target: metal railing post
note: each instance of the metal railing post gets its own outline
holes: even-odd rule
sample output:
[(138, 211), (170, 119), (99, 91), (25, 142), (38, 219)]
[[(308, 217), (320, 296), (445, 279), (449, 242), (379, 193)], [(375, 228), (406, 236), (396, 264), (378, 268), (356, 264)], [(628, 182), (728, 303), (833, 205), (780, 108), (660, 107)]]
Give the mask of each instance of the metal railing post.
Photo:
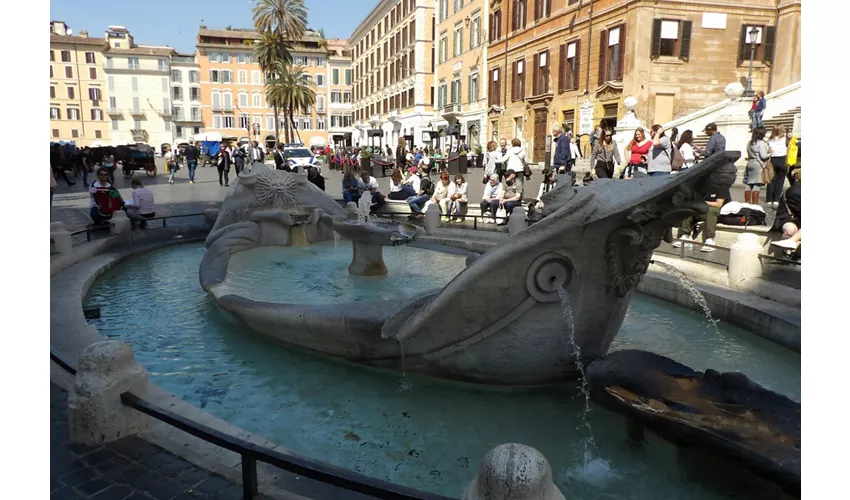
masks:
[(163, 223), (163, 227), (167, 227), (167, 217), (163, 217), (162, 221)]
[(242, 472), (243, 494), (244, 500), (253, 500), (258, 493), (257, 468), (257, 464), (255, 459), (250, 457), (245, 454), (242, 454)]

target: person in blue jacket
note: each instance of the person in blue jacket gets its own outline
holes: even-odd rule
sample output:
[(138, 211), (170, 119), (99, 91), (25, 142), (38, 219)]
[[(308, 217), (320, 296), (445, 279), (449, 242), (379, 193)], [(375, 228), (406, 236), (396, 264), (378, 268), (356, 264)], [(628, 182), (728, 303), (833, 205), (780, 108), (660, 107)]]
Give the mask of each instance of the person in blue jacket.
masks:
[(561, 132), (561, 129), (558, 125), (552, 128), (553, 136), (553, 140), (555, 143), (555, 153), (553, 163), (556, 172), (563, 173), (571, 171), (573, 166), (573, 161), (570, 146), (570, 139), (568, 135)]

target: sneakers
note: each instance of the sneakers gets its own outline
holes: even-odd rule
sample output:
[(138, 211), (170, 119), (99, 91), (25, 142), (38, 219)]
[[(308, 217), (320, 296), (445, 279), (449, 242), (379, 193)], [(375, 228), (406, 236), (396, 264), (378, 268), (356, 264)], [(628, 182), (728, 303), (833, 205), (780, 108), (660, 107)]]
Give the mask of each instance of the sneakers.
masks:
[[(714, 248), (707, 246), (704, 246), (700, 248), (701, 253), (702, 252), (711, 252), (715, 251), (715, 248)], [(712, 246), (716, 245), (714, 238), (710, 238), (705, 241), (705, 245), (712, 245)]]
[(453, 221), (456, 223), (460, 223), (464, 222), (465, 219), (461, 217), (456, 217)]
[(190, 184), (194, 184), (194, 181), (192, 180), (189, 181)]
[[(672, 242), (672, 246), (675, 248), (681, 248), (683, 244), (682, 241), (676, 241)], [(683, 240), (687, 242), (692, 241), (694, 240), (688, 235), (683, 235), (683, 236), (679, 238), (679, 240)], [(688, 249), (692, 249), (693, 245), (690, 243), (685, 243), (685, 248)]]
[(450, 218), (446, 216), (445, 216), (441, 218), (442, 222), (446, 222), (444, 223), (450, 222)]

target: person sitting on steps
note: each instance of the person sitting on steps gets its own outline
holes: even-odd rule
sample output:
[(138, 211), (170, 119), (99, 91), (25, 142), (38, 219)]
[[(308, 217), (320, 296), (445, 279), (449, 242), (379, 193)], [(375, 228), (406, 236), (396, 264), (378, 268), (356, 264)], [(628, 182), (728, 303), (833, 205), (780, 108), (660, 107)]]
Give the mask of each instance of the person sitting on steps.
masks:
[[(716, 229), (721, 208), (732, 200), (729, 187), (715, 185), (711, 185), (705, 198), (706, 203), (709, 208), (706, 214), (686, 218), (682, 223), (678, 233), (679, 239), (687, 241), (693, 241), (694, 225), (699, 221), (705, 221), (702, 240), (705, 245), (711, 245), (701, 247), (700, 252), (714, 252)], [(682, 247), (682, 241), (675, 241), (672, 246), (678, 249)], [(686, 248), (692, 248), (691, 243), (686, 243)]]
[(140, 229), (145, 229), (147, 226), (147, 219), (155, 218), (154, 203), (154, 196), (152, 192), (143, 186), (142, 182), (138, 179), (134, 179), (131, 184), (132, 188), (132, 201), (126, 202), (124, 206), (126, 214), (132, 222), (134, 228), (137, 222)]
[[(504, 208), (508, 217), (510, 217), (514, 208), (522, 206), (522, 186), (517, 181), (517, 173), (512, 169), (508, 169), (506, 172), (505, 185), (500, 198), (500, 206)], [(507, 218), (499, 222), (499, 225), (504, 225), (508, 223)]]

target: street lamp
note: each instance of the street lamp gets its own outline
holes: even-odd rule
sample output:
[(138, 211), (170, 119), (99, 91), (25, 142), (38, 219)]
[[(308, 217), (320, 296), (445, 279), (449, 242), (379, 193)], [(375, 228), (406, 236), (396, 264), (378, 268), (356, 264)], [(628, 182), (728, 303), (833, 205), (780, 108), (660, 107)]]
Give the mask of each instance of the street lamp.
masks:
[(754, 97), (754, 90), (752, 84), (753, 66), (754, 62), (756, 41), (760, 31), (757, 27), (753, 26), (748, 33), (750, 37), (750, 59), (749, 70), (746, 87), (743, 95), (746, 97)]

